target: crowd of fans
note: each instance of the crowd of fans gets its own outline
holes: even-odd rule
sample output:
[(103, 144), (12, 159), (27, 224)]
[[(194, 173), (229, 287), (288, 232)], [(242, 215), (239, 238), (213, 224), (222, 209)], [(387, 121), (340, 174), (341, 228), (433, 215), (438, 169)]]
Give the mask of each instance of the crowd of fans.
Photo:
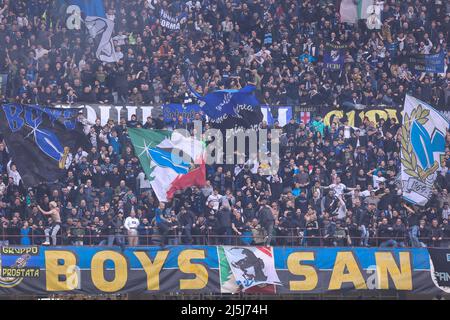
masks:
[[(187, 80), (202, 93), (220, 88), (238, 88), (248, 83), (255, 83), (261, 103), (345, 108), (373, 105), (402, 106), (406, 92), (410, 93), (442, 110), (448, 110), (450, 103), (450, 73), (447, 68), (450, 31), (450, 12), (447, 1), (386, 1), (381, 15), (382, 30), (368, 30), (363, 21), (354, 25), (340, 23), (336, 1), (288, 1), (267, 0), (239, 1), (159, 1), (160, 5), (173, 12), (179, 7), (188, 11), (188, 16), (180, 31), (167, 30), (159, 25), (158, 14), (152, 7), (154, 1), (105, 1), (107, 17), (115, 22), (115, 46), (125, 55), (119, 62), (105, 64), (95, 58), (95, 43), (87, 40), (86, 30), (68, 30), (56, 0), (12, 1), (0, 1), (0, 73), (8, 73), (8, 85), (2, 99), (24, 103), (52, 104), (86, 102), (95, 103), (162, 104), (168, 102), (182, 102), (188, 97)], [(424, 208), (403, 202), (397, 178), (400, 171), (399, 124), (391, 119), (377, 123), (366, 120), (357, 128), (350, 127), (345, 119), (327, 126), (318, 115), (308, 123), (293, 119), (285, 125), (280, 152), (281, 163), (278, 174), (263, 177), (255, 164), (208, 166), (206, 186), (189, 188), (167, 203), (159, 203), (135, 156), (127, 134), (127, 127), (141, 127), (135, 117), (115, 123), (111, 120), (103, 127), (98, 120), (90, 129), (91, 150), (78, 150), (65, 177), (57, 183), (43, 183), (33, 188), (25, 189), (16, 168), (9, 158), (4, 144), (0, 144), (0, 160), (3, 180), (0, 184), (0, 243), (19, 244), (50, 243), (54, 216), (43, 215), (51, 209), (53, 200), (60, 209), (61, 229), (57, 234), (57, 243), (70, 245), (233, 244), (332, 246), (450, 246), (449, 205), (450, 172), (446, 169), (438, 172), (431, 200)], [(446, 74), (416, 73), (408, 63), (409, 55), (417, 53), (445, 53)], [(326, 42), (348, 45), (343, 70), (328, 70), (322, 61)], [(191, 127), (182, 120), (166, 124), (161, 117), (149, 117), (143, 127), (153, 129)], [(450, 135), (447, 130), (445, 168), (450, 168)], [(317, 61), (304, 60), (305, 55), (315, 56)]]
[[(0, 153), (3, 166), (3, 181), (0, 185), (0, 215), (1, 219), (0, 238), (10, 244), (35, 244), (48, 243), (55, 217), (42, 214), (56, 207), (60, 208), (58, 219), (62, 222), (56, 243), (79, 245), (123, 245), (180, 244), (261, 244), (323, 246), (449, 246), (450, 234), (449, 220), (450, 210), (449, 203), (450, 171), (439, 170), (435, 183), (432, 197), (425, 207), (417, 207), (403, 201), (397, 179), (400, 168), (398, 124), (388, 121), (378, 128), (368, 121), (363, 122), (359, 128), (348, 127), (348, 120), (326, 126), (319, 115), (310, 124), (292, 120), (283, 127), (280, 150), (281, 163), (277, 174), (265, 177), (254, 162), (238, 165), (212, 165), (207, 167), (207, 184), (202, 187), (192, 187), (179, 193), (168, 203), (159, 203), (134, 154), (127, 133), (128, 127), (161, 128), (180, 128), (180, 123), (165, 124), (163, 120), (149, 117), (143, 126), (133, 119), (115, 124), (112, 120), (102, 127), (98, 121), (90, 130), (92, 150), (78, 150), (65, 177), (55, 184), (42, 183), (35, 188), (24, 189), (19, 173), (8, 157), (4, 144), (0, 144)], [(446, 169), (450, 164), (450, 134), (447, 130)], [(185, 128), (189, 129), (190, 123), (184, 123)]]
[[(430, 74), (415, 72), (409, 63), (409, 57), (417, 53), (428, 54), (444, 52), (446, 66), (449, 59), (447, 55), (450, 27), (449, 5), (447, 1), (423, 0), (385, 1), (381, 16), (382, 30), (368, 30), (363, 19), (354, 25), (340, 22), (338, 1), (331, 0), (305, 1), (254, 0), (250, 1), (231, 0), (173, 1), (132, 0), (128, 1), (105, 0), (106, 17), (115, 23), (114, 43), (117, 51), (123, 52), (123, 58), (117, 63), (105, 64), (95, 58), (97, 41), (89, 40), (87, 29), (73, 30), (67, 28), (64, 0), (0, 0), (0, 73), (10, 74), (5, 98), (26, 103), (50, 104), (73, 103), (106, 103), (161, 104), (167, 102), (182, 102), (187, 92), (186, 82), (196, 85), (199, 92), (238, 87), (250, 81), (256, 84), (261, 102), (267, 104), (338, 106), (357, 104), (398, 106), (402, 104), (405, 93), (410, 92), (440, 109), (449, 105), (450, 91), (448, 73)], [(328, 70), (323, 61), (325, 43), (347, 45), (343, 70)], [(179, 30), (171, 30), (161, 27), (158, 8), (164, 8), (174, 16), (185, 10), (189, 14)]]

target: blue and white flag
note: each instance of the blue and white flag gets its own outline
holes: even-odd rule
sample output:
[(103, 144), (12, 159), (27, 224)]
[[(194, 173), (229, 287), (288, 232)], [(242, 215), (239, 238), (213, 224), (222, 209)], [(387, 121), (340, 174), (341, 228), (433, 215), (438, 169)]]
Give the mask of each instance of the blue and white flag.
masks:
[(123, 52), (116, 52), (112, 38), (113, 31), (114, 25), (113, 21), (104, 18), (93, 16), (88, 16), (85, 20), (86, 27), (88, 30), (91, 37), (97, 41), (96, 57), (103, 62), (116, 62), (123, 58)]
[(81, 124), (77, 120), (79, 109), (75, 108), (54, 108), (36, 105), (23, 105), (11, 103), (0, 106), (0, 129), (7, 146), (9, 155), (19, 172), (24, 185), (30, 187), (36, 186), (41, 182), (52, 182), (64, 176), (71, 163), (73, 156), (81, 146), (84, 150), (89, 150), (91, 146), (87, 137), (84, 133)]
[[(273, 126), (276, 121), (278, 121), (278, 124), (282, 127), (288, 123), (292, 118), (293, 117), (292, 110), (292, 106), (277, 106), (273, 107), (267, 106), (261, 106), (261, 110), (263, 114), (264, 120), (265, 121), (266, 121), (269, 126)], [(277, 110), (278, 117), (276, 119), (272, 113), (272, 108), (276, 108)]]
[(325, 64), (326, 68), (331, 69), (338, 70), (342, 69), (342, 68), (344, 64), (344, 57), (345, 51), (349, 47), (345, 44), (340, 44), (327, 42), (325, 45), (324, 60), (323, 60)]
[(445, 144), (446, 131), (449, 127), (449, 121), (432, 107), (426, 103), (409, 95), (406, 95), (404, 106), (404, 111), (401, 142), (401, 175), (403, 194), (403, 198), (412, 203), (423, 206), (427, 203), (432, 194), (432, 187), (439, 171), (443, 170), (447, 170), (445, 166)]
[(180, 30), (181, 28), (181, 24), (183, 24), (186, 20), (187, 16), (188, 15), (184, 12), (176, 16), (171, 15), (170, 13), (165, 10), (161, 8), (160, 11), (160, 18), (159, 16), (161, 26), (171, 30)]
[(204, 96), (199, 94), (188, 85), (192, 92), (197, 98), (201, 107), (214, 127), (217, 127), (223, 129), (239, 127), (248, 128), (260, 124), (263, 119), (263, 115), (261, 111), (260, 104), (254, 93), (256, 87), (252, 85), (248, 85), (241, 89), (237, 90), (233, 89), (225, 90), (220, 90), (209, 93)]
[(344, 62), (344, 55), (342, 50), (329, 50), (331, 51), (326, 51), (324, 55), (324, 62), (326, 66), (327, 69), (339, 70), (343, 68)]
[(114, 27), (114, 22), (106, 18), (103, 0), (68, 0), (66, 1), (60, 0), (62, 6), (67, 6), (64, 11), (67, 15), (66, 22), (66, 27), (70, 30), (80, 30), (83, 23), (84, 23), (91, 38), (93, 38), (97, 47), (96, 52), (96, 57), (103, 62), (116, 62), (122, 58), (124, 54), (115, 51), (114, 44), (112, 38)]

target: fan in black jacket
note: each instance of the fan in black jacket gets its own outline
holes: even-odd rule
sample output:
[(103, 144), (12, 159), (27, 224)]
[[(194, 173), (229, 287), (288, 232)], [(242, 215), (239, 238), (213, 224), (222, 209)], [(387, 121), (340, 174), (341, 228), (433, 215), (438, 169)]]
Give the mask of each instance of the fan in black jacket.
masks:
[(182, 239), (181, 239), (183, 244), (192, 244), (192, 229), (194, 225), (195, 221), (195, 217), (194, 213), (190, 210), (188, 210), (184, 207), (181, 207), (177, 217), (178, 222), (182, 229)]
[(389, 247), (396, 246), (396, 242), (393, 238), (393, 227), (388, 223), (388, 219), (384, 217), (378, 227), (378, 242), (380, 245), (380, 247)]
[(426, 221), (422, 219), (421, 219), (419, 223), (418, 237), (420, 242), (421, 246), (425, 247), (429, 245), (430, 244), (431, 236), (431, 232), (430, 228), (426, 225)]
[(403, 223), (401, 218), (397, 218), (394, 225), (393, 226), (393, 238), (397, 243), (398, 246), (403, 247), (405, 246), (405, 239), (407, 232), (406, 226)]
[(450, 241), (450, 224), (448, 223), (448, 219), (444, 219), (442, 225), (443, 236), (443, 240), (441, 244), (444, 247), (449, 247)]
[(433, 219), (432, 222), (430, 229), (431, 238), (431, 242), (430, 245), (434, 247), (440, 247), (443, 239), (443, 230), (441, 226), (439, 226), (438, 221), (437, 219)]

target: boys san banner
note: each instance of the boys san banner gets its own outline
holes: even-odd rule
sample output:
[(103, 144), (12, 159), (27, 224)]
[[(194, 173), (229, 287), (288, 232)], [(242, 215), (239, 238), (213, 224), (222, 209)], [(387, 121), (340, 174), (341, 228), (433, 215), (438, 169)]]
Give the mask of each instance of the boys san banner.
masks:
[(159, 293), (252, 293), (287, 294), (310, 293), (320, 294), (335, 291), (373, 292), (386, 290), (409, 293), (449, 296), (448, 279), (450, 249), (402, 248), (355, 248), (339, 247), (329, 248), (222, 246), (167, 246), (163, 248), (156, 246), (127, 247), (123, 250), (119, 247), (60, 247), (12, 246), (0, 248), (0, 295), (29, 294), (50, 294)]

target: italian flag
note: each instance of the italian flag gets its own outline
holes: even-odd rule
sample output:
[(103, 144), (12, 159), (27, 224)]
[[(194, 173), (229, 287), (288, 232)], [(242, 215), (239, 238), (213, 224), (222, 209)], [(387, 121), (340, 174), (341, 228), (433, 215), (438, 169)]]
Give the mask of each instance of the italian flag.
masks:
[(205, 147), (203, 142), (192, 137), (186, 137), (176, 131), (160, 130), (150, 130), (138, 128), (130, 128), (128, 132), (136, 154), (146, 175), (150, 182), (153, 190), (160, 201), (164, 202), (169, 201), (177, 190), (182, 190), (191, 186), (202, 186), (206, 184), (205, 151)]

